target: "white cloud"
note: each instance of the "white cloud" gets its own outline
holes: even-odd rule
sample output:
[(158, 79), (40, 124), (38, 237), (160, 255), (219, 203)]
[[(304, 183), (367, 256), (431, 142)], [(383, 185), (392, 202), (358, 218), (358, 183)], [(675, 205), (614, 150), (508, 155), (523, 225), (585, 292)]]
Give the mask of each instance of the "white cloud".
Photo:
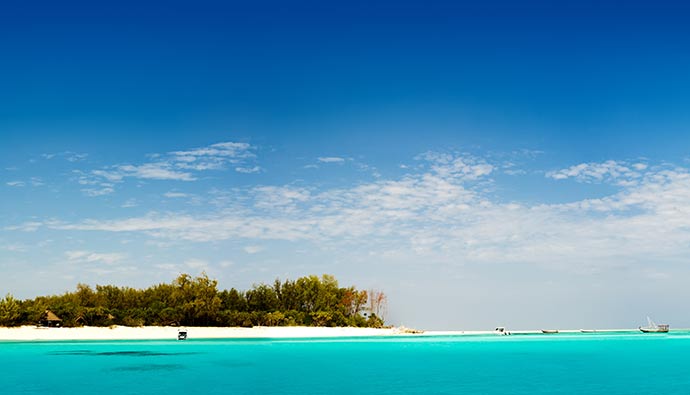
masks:
[(156, 162), (136, 166), (132, 165), (122, 165), (117, 167), (116, 170), (120, 178), (129, 177), (142, 179), (163, 180), (192, 181), (197, 179), (188, 172), (174, 170), (173, 165), (167, 162)]
[(236, 166), (235, 171), (239, 173), (243, 173), (248, 174), (257, 173), (261, 171), (261, 168), (258, 166), (254, 166), (252, 167), (237, 167)]
[(80, 190), (86, 195), (92, 197), (102, 196), (110, 194), (114, 192), (114, 188), (108, 186), (101, 188), (85, 188)]
[[(120, 182), (125, 176), (116, 171), (95, 170), (91, 172), (94, 176), (106, 178), (110, 182)], [(82, 175), (79, 180), (80, 184), (86, 184), (90, 185), (98, 183), (91, 178), (90, 180), (86, 175)]]
[(120, 206), (123, 208), (128, 208), (137, 207), (138, 205), (136, 199), (128, 199)]
[(165, 197), (170, 198), (184, 198), (189, 196), (188, 194), (180, 192), (169, 191), (164, 194)]
[(81, 191), (90, 196), (97, 196), (114, 192), (115, 184), (121, 183), (129, 179), (167, 181), (180, 181), (187, 182), (196, 181), (202, 172), (213, 170), (217, 171), (224, 170), (230, 165), (235, 165), (235, 171), (243, 173), (253, 173), (262, 170), (257, 166), (246, 166), (247, 162), (256, 157), (253, 147), (245, 143), (223, 142), (204, 147), (181, 151), (175, 151), (164, 154), (155, 154), (149, 155), (149, 161), (137, 164), (119, 164), (89, 171), (75, 171), (77, 182), (83, 185), (97, 185), (102, 188), (88, 188)]
[(281, 211), (290, 211), (295, 210), (297, 205), (308, 201), (311, 197), (310, 192), (306, 189), (287, 186), (280, 187), (270, 186), (257, 187), (252, 190), (254, 197), (254, 206), (263, 209), (278, 209)]
[(74, 263), (100, 263), (110, 265), (122, 260), (126, 257), (124, 254), (116, 253), (97, 253), (88, 251), (78, 250), (73, 251), (69, 251), (65, 252), (65, 256), (69, 262)]
[(489, 175), (494, 171), (495, 167), (484, 160), (468, 154), (454, 155), (455, 154), (432, 152), (427, 152), (419, 156), (415, 159), (428, 161), (431, 165), (431, 169), (437, 174), (442, 177), (452, 177), (468, 181), (477, 180)]
[(317, 160), (322, 163), (344, 163), (345, 161), (345, 159), (341, 157), (318, 157)]
[(190, 173), (185, 171), (176, 171), (171, 164), (166, 162), (157, 162), (155, 163), (149, 163), (141, 165), (119, 165), (107, 170), (95, 170), (91, 172), (93, 176), (105, 178), (107, 181), (112, 183), (119, 182), (128, 177), (142, 179), (161, 180), (193, 181), (197, 179)]
[(647, 169), (647, 165), (643, 163), (635, 163), (631, 165), (626, 162), (610, 160), (599, 163), (593, 162), (587, 163), (583, 163), (566, 168), (545, 173), (547, 177), (557, 180), (562, 180), (572, 178), (580, 182), (590, 183), (595, 182), (597, 183), (614, 181), (619, 182), (630, 183), (642, 176), (642, 174), (638, 172)]
[(41, 157), (47, 160), (50, 160), (56, 158), (63, 158), (70, 162), (79, 162), (85, 160), (88, 156), (88, 154), (82, 153), (77, 153), (70, 151), (62, 151), (64, 152), (52, 153), (42, 154)]
[(171, 152), (166, 156), (173, 165), (178, 168), (196, 171), (217, 170), (222, 170), (229, 164), (238, 164), (246, 162), (247, 160), (255, 157), (252, 146), (246, 143), (228, 142), (222, 142), (205, 147), (182, 151)]
[(38, 177), (31, 177), (30, 180), (30, 184), (35, 187), (41, 186), (45, 185), (42, 179)]
[(29, 221), (22, 224), (14, 226), (7, 226), (2, 229), (9, 231), (35, 232), (42, 227), (50, 224), (36, 221)]
[(25, 187), (26, 185), (30, 185), (36, 187), (42, 186), (45, 185), (42, 179), (38, 177), (32, 177), (27, 181), (18, 181), (20, 180), (7, 182), (6, 185), (10, 186), (11, 187)]
[(87, 158), (88, 156), (88, 154), (81, 153), (83, 154), (75, 153), (70, 153), (65, 157), (67, 161), (72, 162), (78, 162), (83, 160)]

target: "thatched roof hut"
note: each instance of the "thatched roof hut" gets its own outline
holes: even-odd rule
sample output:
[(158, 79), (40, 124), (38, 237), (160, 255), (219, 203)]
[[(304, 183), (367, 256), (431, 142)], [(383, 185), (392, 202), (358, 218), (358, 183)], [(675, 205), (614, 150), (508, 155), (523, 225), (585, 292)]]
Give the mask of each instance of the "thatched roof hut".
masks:
[(43, 326), (54, 327), (60, 327), (61, 325), (62, 320), (55, 314), (51, 311), (47, 309), (41, 318), (39, 324)]

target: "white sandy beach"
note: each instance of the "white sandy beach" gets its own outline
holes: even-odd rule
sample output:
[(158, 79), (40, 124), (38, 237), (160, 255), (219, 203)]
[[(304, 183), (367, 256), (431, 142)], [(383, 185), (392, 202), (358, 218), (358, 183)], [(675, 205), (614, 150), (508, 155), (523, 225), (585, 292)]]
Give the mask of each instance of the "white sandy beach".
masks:
[[(251, 328), (229, 327), (186, 327), (189, 339), (193, 339), (254, 338), (331, 338), (385, 336), (449, 336), (472, 335), (488, 335), (496, 333), (492, 331), (425, 331), (421, 333), (411, 333), (409, 329), (403, 327), (378, 329), (372, 328), (338, 327), (310, 327), (291, 326), (287, 327), (255, 327)], [(31, 326), (24, 326), (12, 328), (0, 327), (0, 341), (36, 341), (69, 340), (160, 340), (176, 339), (179, 327), (128, 327), (124, 326), (104, 327), (50, 328)], [(609, 329), (596, 331), (601, 333), (614, 332), (637, 331), (633, 329)], [(541, 334), (539, 330), (512, 331), (512, 334)], [(561, 330), (560, 334), (580, 334), (580, 330)]]
[[(32, 326), (21, 326), (23, 327), (10, 328), (0, 327), (0, 341), (67, 340), (143, 340), (176, 339), (179, 327), (133, 327), (119, 326), (111, 327), (47, 328)], [(379, 336), (388, 336), (409, 334), (404, 329), (396, 328), (377, 329), (372, 328), (336, 327), (296, 327), (256, 327), (250, 328), (228, 327), (186, 327), (189, 339), (251, 338), (325, 338)]]

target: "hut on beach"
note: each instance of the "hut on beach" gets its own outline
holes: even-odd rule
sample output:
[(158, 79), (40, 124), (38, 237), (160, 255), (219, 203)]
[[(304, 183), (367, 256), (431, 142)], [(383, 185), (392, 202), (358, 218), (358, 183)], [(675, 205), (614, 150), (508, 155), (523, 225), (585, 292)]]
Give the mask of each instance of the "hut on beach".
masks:
[(62, 323), (62, 320), (50, 310), (46, 310), (44, 314), (42, 316), (39, 322), (40, 327), (41, 326), (50, 327), (60, 327)]

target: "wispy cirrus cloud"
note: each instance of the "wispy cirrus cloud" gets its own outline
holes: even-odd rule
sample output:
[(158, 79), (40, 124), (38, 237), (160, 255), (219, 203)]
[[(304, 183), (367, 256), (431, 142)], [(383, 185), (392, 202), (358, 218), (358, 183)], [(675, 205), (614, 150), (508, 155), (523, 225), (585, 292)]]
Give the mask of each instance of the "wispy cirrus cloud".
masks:
[(247, 143), (231, 142), (221, 142), (205, 147), (182, 151), (175, 151), (167, 154), (168, 161), (172, 163), (178, 168), (197, 171), (214, 170), (222, 170), (229, 164), (238, 164), (255, 157), (254, 148)]
[(78, 250), (74, 250), (65, 252), (65, 256), (68, 261), (72, 263), (99, 263), (109, 265), (116, 263), (122, 260), (127, 256), (125, 254), (117, 253), (98, 253), (90, 251)]
[(100, 184), (102, 185), (98, 188), (83, 188), (81, 191), (86, 195), (91, 197), (95, 197), (107, 195), (112, 193), (116, 190), (111, 186), (113, 184)]
[(51, 221), (28, 221), (19, 225), (5, 226), (2, 230), (9, 231), (34, 232), (43, 227), (49, 227), (54, 223)]
[(61, 151), (63, 152), (41, 154), (42, 159), (50, 160), (56, 158), (62, 158), (70, 162), (79, 162), (85, 160), (89, 155), (85, 153), (78, 153), (70, 151)]
[(6, 185), (12, 187), (17, 187), (19, 188), (24, 187), (28, 185), (35, 187), (37, 187), (45, 185), (44, 181), (41, 178), (37, 177), (31, 177), (28, 181), (18, 180), (17, 180), (6, 182)]
[(317, 161), (321, 163), (343, 163), (347, 160), (345, 158), (332, 156), (327, 156), (329, 157), (319, 157), (318, 156)]
[(134, 178), (148, 180), (165, 180), (188, 181), (193, 181), (197, 179), (189, 172), (176, 170), (174, 163), (166, 162), (162, 162), (148, 163), (140, 165), (121, 165), (115, 166), (107, 170), (96, 170), (91, 173), (96, 176), (102, 177), (111, 182), (119, 182), (126, 178)]
[(299, 204), (307, 203), (311, 198), (311, 194), (309, 190), (305, 188), (299, 188), (291, 186), (260, 186), (252, 189), (251, 192), (254, 207), (260, 209), (265, 209), (271, 211), (278, 210), (286, 212), (295, 210)]
[(171, 191), (164, 193), (164, 195), (162, 196), (169, 198), (185, 198), (189, 196), (189, 194), (181, 192)]
[(489, 175), (495, 170), (495, 166), (489, 163), (485, 160), (469, 154), (457, 154), (433, 152), (427, 152), (418, 156), (417, 159), (421, 159), (431, 163), (431, 169), (441, 177), (449, 177), (460, 178), (466, 180), (476, 180)]
[(381, 176), (376, 167), (358, 160), (351, 157), (328, 156), (316, 157), (316, 163), (311, 163), (303, 166), (304, 169), (318, 169), (323, 166), (327, 167), (330, 165), (348, 165), (360, 172), (366, 172), (371, 174), (375, 179)]
[(258, 166), (255, 166), (251, 167), (236, 167), (235, 170), (236, 172), (241, 173), (248, 174), (259, 173), (261, 170), (262, 169)]
[(640, 173), (648, 168), (648, 164), (640, 162), (630, 163), (623, 161), (608, 160), (604, 162), (591, 162), (579, 164), (563, 169), (547, 172), (546, 177), (558, 180), (562, 180), (572, 178), (579, 182), (590, 183), (594, 183), (609, 182), (613, 181), (618, 182), (628, 182), (640, 178), (644, 174)]
[(133, 164), (119, 164), (89, 171), (77, 170), (73, 171), (78, 183), (86, 186), (81, 191), (88, 196), (103, 196), (114, 192), (116, 185), (126, 181), (127, 179), (189, 182), (197, 180), (203, 172), (215, 170), (216, 171), (226, 170), (230, 166), (235, 165), (234, 170), (240, 173), (256, 173), (262, 169), (258, 166), (246, 166), (247, 163), (256, 157), (255, 148), (246, 143), (230, 142), (222, 142), (199, 148), (169, 152), (164, 154), (155, 154), (149, 155), (149, 160), (143, 163)]

